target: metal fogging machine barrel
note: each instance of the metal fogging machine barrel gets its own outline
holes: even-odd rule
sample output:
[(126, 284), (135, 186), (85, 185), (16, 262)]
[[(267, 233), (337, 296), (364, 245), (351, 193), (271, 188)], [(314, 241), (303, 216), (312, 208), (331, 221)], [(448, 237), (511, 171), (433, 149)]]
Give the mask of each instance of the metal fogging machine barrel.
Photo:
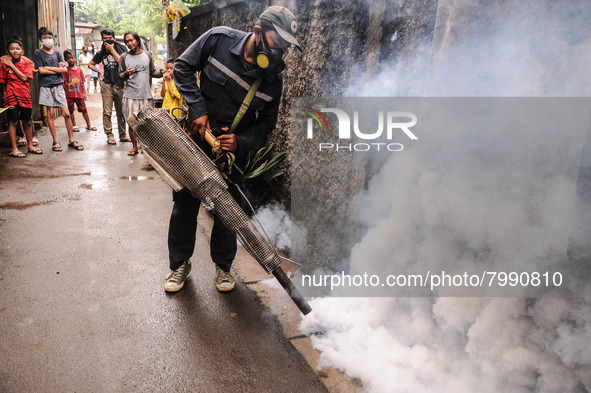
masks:
[(267, 272), (274, 275), (304, 315), (310, 312), (311, 308), (280, 266), (281, 260), (276, 250), (261, 234), (228, 191), (228, 186), (221, 172), (209, 158), (187, 135), (185, 131), (162, 109), (144, 108), (136, 116), (132, 115), (129, 122), (148, 160), (161, 175), (178, 191), (183, 188), (187, 188), (193, 196), (199, 199), (221, 220), (224, 225), (234, 233), (244, 246)]

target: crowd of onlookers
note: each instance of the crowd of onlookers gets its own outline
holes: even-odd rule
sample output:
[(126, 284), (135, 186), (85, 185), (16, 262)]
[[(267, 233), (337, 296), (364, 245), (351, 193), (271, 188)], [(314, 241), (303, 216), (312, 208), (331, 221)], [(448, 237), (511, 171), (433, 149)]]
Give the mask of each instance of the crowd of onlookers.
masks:
[[(123, 37), (125, 46), (116, 41), (114, 30), (106, 29), (101, 31), (102, 45), (100, 49), (93, 43), (84, 47), (78, 58), (73, 50), (67, 50), (62, 53), (54, 49), (53, 32), (42, 26), (37, 34), (41, 48), (34, 51), (33, 61), (24, 56), (23, 42), (19, 36), (12, 36), (7, 42), (7, 54), (0, 59), (0, 81), (9, 128), (11, 148), (9, 156), (19, 158), (27, 157), (19, 148), (26, 146), (30, 154), (43, 154), (32, 128), (32, 106), (30, 81), (37, 72), (39, 76), (39, 105), (47, 107), (47, 124), (52, 137), (52, 150), (58, 152), (63, 150), (57, 134), (54, 119), (54, 108), (59, 108), (64, 119), (68, 137), (67, 147), (80, 151), (85, 147), (74, 139), (74, 133), (79, 131), (74, 114), (76, 109), (84, 118), (87, 130), (98, 130), (90, 121), (85, 101), (89, 92), (101, 93), (103, 108), (103, 129), (106, 135), (108, 144), (116, 145), (111, 118), (114, 106), (116, 112), (119, 142), (132, 142), (132, 148), (127, 154), (131, 156), (138, 154), (138, 145), (130, 128), (128, 137), (125, 119), (145, 107), (154, 105), (151, 87), (151, 79), (164, 77), (160, 94), (163, 99), (163, 108), (173, 109), (182, 107), (182, 99), (173, 81), (173, 60), (167, 61), (165, 70), (156, 70), (151, 52), (141, 50), (141, 40), (137, 32), (127, 31)], [(17, 128), (20, 120), (24, 135), (17, 136)]]

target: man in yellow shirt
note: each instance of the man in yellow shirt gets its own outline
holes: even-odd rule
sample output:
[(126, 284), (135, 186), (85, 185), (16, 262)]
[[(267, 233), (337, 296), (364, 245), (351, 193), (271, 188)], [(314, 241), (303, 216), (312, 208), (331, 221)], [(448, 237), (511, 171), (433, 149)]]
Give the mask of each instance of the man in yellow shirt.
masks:
[(162, 108), (168, 109), (172, 115), (178, 117), (182, 116), (182, 112), (178, 109), (173, 111), (174, 108), (182, 108), (182, 97), (178, 91), (175, 84), (173, 77), (174, 59), (169, 59), (166, 63), (164, 72), (162, 77), (164, 78), (160, 95), (163, 99)]

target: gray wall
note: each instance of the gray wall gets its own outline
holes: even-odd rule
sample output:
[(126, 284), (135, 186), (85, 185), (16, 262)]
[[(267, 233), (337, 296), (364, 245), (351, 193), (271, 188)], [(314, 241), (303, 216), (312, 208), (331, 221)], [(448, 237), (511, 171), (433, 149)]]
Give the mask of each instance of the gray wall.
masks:
[[(301, 53), (293, 48), (286, 57), (283, 98), (276, 130), (269, 140), (277, 144), (277, 151), (291, 151), (291, 101), (291, 97), (365, 95), (354, 86), (364, 86), (368, 78), (386, 64), (403, 64), (413, 83), (389, 87), (379, 93), (383, 96), (408, 95), (421, 95), (427, 72), (429, 53), (422, 53), (422, 64), (407, 64), (409, 58), (415, 59), (418, 49), (430, 48), (437, 15), (437, 0), (319, 1), (243, 1), (230, 4), (214, 1), (210, 4), (194, 8), (189, 16), (183, 19), (178, 36), (174, 41), (170, 24), (168, 38), (169, 56), (176, 58), (200, 35), (211, 27), (224, 25), (250, 32), (259, 16), (268, 5), (285, 5), (296, 15), (299, 23), (298, 39), (305, 50)], [(382, 164), (378, 161), (366, 161), (350, 155), (329, 155), (313, 162), (307, 175), (312, 183), (319, 175), (313, 168), (322, 169), (322, 183), (314, 188), (314, 197), (324, 203), (310, 204), (305, 217), (297, 217), (306, 228), (310, 244), (308, 248), (314, 252), (317, 265), (329, 264), (334, 266), (347, 252), (341, 245), (348, 242), (327, 241), (320, 245), (312, 244), (317, 237), (330, 233), (337, 239), (355, 239), (358, 235), (356, 226), (344, 220), (336, 222), (333, 217), (347, 217), (350, 207), (342, 201), (349, 195), (365, 187), (369, 178)], [(282, 201), (289, 209), (291, 205), (291, 156), (286, 161), (286, 175), (272, 183), (269, 192), (273, 199)], [(324, 170), (327, 166), (335, 169), (327, 176)]]
[[(286, 60), (284, 93), (277, 129), (271, 139), (283, 151), (290, 151), (290, 141), (297, 137), (291, 134), (291, 97), (379, 96), (589, 96), (591, 92), (591, 74), (587, 71), (591, 60), (591, 31), (587, 28), (591, 15), (591, 4), (586, 0), (505, 0), (483, 1), (447, 0), (391, 0), (265, 1), (261, 0), (214, 2), (195, 8), (189, 18), (184, 18), (177, 41), (169, 39), (170, 57), (176, 57), (197, 37), (211, 27), (225, 25), (244, 30), (251, 30), (259, 14), (269, 5), (284, 5), (291, 9), (299, 20), (299, 39), (304, 49), (303, 54), (292, 49)], [(330, 217), (346, 217), (351, 207), (344, 196), (367, 187), (368, 181), (382, 166), (381, 160), (354, 161), (354, 157), (327, 155), (323, 162), (310, 162), (309, 180), (318, 179), (314, 167), (335, 168), (315, 189), (315, 199), (324, 202), (321, 209), (313, 203), (309, 208), (309, 217), (304, 219), (309, 241), (313, 242), (316, 234), (332, 233), (335, 239), (357, 239), (356, 223), (341, 219), (336, 221)], [(289, 209), (291, 201), (290, 190), (291, 178), (289, 172), (272, 186), (273, 197), (286, 203)], [(314, 246), (325, 254), (320, 259), (332, 263), (347, 255), (348, 250), (327, 244)], [(583, 152), (583, 162), (591, 162), (591, 152)]]

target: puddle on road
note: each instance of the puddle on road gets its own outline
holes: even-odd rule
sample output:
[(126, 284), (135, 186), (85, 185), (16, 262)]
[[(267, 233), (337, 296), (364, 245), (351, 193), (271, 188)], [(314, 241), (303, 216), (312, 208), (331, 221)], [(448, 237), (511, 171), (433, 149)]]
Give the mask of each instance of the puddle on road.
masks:
[(156, 179), (155, 177), (141, 176), (123, 176), (119, 178), (122, 180), (135, 181), (151, 180), (155, 180)]
[(108, 184), (107, 179), (102, 179), (104, 180), (98, 180), (92, 183), (83, 183), (79, 185), (80, 188), (88, 190), (105, 190), (109, 188)]
[[(81, 188), (87, 190), (104, 190), (110, 188), (108, 184), (108, 178), (103, 180), (98, 180), (92, 183), (83, 183), (78, 186)], [(136, 181), (153, 180), (157, 179), (155, 177), (141, 176), (122, 176), (118, 179), (130, 181)]]
[(25, 210), (29, 208), (44, 205), (46, 205), (56, 201), (41, 201), (43, 202), (24, 203), (14, 202), (6, 203), (2, 205), (0, 205), (0, 209), (15, 210)]
[(27, 317), (16, 323), (16, 326), (19, 327), (26, 327), (34, 323), (34, 319), (29, 317)]
[(65, 198), (56, 198), (48, 200), (27, 203), (17, 202), (11, 202), (0, 205), (0, 210), (4, 209), (9, 210), (25, 210), (29, 208), (34, 207), (46, 205), (57, 202), (70, 201), (77, 201), (81, 198), (77, 195), (73, 195)]
[(31, 172), (6, 171), (5, 176), (2, 176), (2, 180), (19, 179), (27, 178), (28, 179), (54, 179), (75, 176), (91, 176), (92, 174), (91, 172), (75, 173), (50, 174), (37, 173)]
[[(21, 202), (11, 202), (0, 204), (0, 210), (25, 210), (34, 207), (46, 205), (57, 202), (68, 201), (75, 201), (80, 200), (80, 195), (73, 195), (60, 198), (55, 198), (47, 200), (27, 203)], [(52, 179), (73, 176), (89, 176), (96, 175), (96, 173), (86, 172), (82, 173), (58, 174), (47, 175), (30, 173), (21, 174), (13, 177), (21, 178), (25, 177), (35, 179)], [(80, 188), (86, 190), (104, 190), (109, 189), (109, 179), (103, 179), (88, 183), (82, 183), (77, 186)], [(118, 179), (130, 181), (156, 180), (156, 177), (146, 176), (122, 176)]]

